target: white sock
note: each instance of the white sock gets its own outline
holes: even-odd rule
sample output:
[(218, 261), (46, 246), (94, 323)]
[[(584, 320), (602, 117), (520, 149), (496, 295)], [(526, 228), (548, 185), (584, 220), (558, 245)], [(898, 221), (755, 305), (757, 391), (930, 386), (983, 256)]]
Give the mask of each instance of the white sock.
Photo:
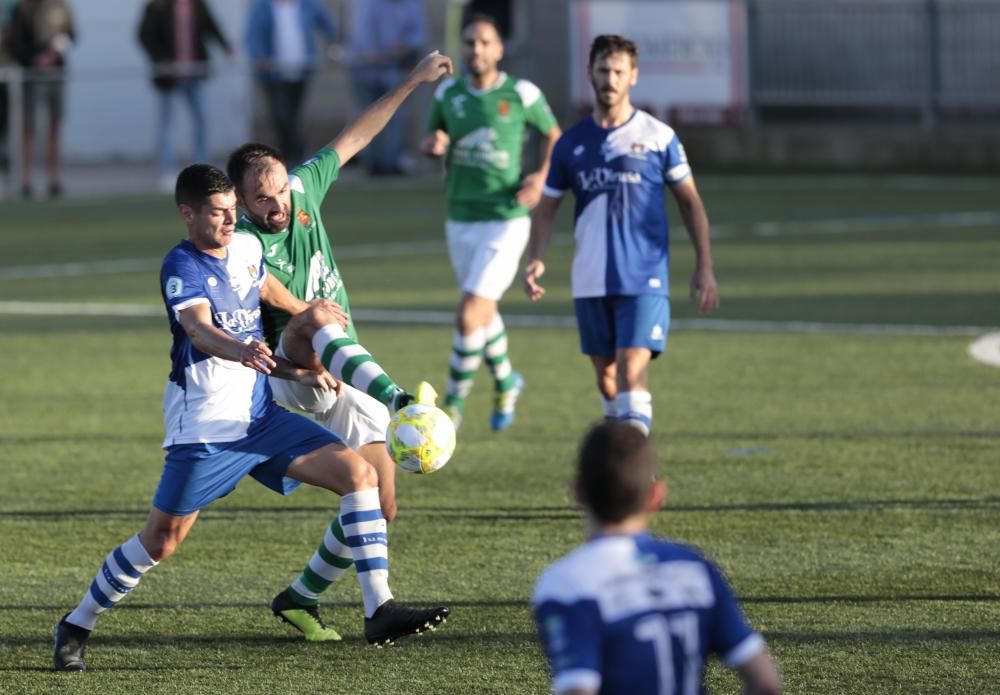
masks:
[(617, 416), (616, 404), (614, 399), (609, 400), (602, 397), (600, 398), (605, 420), (614, 420)]
[(353, 564), (352, 550), (347, 546), (338, 516), (327, 529), (323, 540), (306, 566), (290, 587), (296, 599), (301, 600), (307, 605), (318, 603), (321, 594)]
[(647, 391), (631, 391), (629, 392), (618, 393), (615, 400), (616, 418), (634, 426), (648, 436), (652, 425), (652, 395)]
[(449, 377), (446, 389), (446, 404), (462, 407), (473, 386), (476, 373), (483, 359), (483, 349), (486, 339), (482, 328), (464, 336), (456, 330), (453, 336), (452, 349), (449, 362)]
[(99, 616), (113, 607), (125, 597), (139, 582), (143, 574), (158, 564), (149, 556), (137, 534), (108, 554), (90, 587), (79, 604), (66, 618), (69, 623), (88, 630), (93, 630)]
[(341, 326), (331, 323), (317, 331), (311, 340), (314, 350), (323, 364), (334, 376), (378, 400), (393, 409), (396, 396), (403, 391), (385, 372), (365, 348), (348, 336)]
[(496, 391), (508, 390), (511, 386), (511, 378), (512, 368), (508, 354), (508, 344), (504, 323), (501, 316), (498, 312), (493, 318), (490, 323), (484, 330), (485, 343), (484, 352), (484, 358), (494, 378)]
[(387, 525), (381, 511), (378, 488), (370, 488), (341, 496), (340, 523), (347, 545), (351, 551), (363, 595), (365, 616), (370, 618), (381, 604), (393, 597), (388, 585), (388, 554)]

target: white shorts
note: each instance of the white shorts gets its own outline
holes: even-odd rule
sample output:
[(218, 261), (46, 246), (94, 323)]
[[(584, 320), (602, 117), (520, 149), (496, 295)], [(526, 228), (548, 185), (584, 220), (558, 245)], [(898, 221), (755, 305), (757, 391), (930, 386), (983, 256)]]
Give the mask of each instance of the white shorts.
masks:
[[(294, 381), (271, 377), (269, 381), (275, 400), (290, 409), (304, 412), (338, 436), (350, 447), (355, 450), (367, 444), (385, 441), (390, 418), (387, 407), (367, 394), (345, 383), (340, 385), (340, 393), (308, 387)], [(282, 341), (275, 355), (288, 359)]]
[(511, 285), (517, 273), (520, 259), (528, 243), (530, 232), (530, 218), (525, 216), (512, 219), (480, 222), (462, 222), (446, 220), (446, 237), (449, 254), (459, 287), (467, 293), (497, 301)]

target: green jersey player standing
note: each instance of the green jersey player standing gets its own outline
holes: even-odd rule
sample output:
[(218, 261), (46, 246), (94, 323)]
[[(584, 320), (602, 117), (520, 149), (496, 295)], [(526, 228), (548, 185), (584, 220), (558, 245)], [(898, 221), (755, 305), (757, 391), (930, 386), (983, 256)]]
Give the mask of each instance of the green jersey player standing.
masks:
[[(395, 465), (384, 446), (390, 408), (395, 409), (413, 397), (398, 387), (359, 344), (349, 315), (349, 302), (320, 214), (320, 206), (341, 168), (380, 132), (408, 95), (421, 83), (434, 81), (453, 70), (450, 59), (435, 52), (424, 58), (401, 84), (374, 103), (311, 159), (288, 172), (278, 151), (262, 144), (246, 144), (230, 154), (227, 169), (244, 212), (236, 231), (252, 234), (261, 242), (266, 269), (287, 287), (291, 296), (274, 306), (262, 306), (264, 336), (277, 355), (301, 366), (326, 367), (339, 381), (336, 391), (288, 387), (284, 380), (270, 380), (275, 401), (310, 413), (372, 465), (378, 476), (382, 516), (391, 521), (396, 511), (394, 485)], [(323, 624), (317, 609), (320, 594), (352, 565), (352, 556), (339, 521), (335, 519), (314, 555), (297, 579), (271, 602), (273, 613), (303, 632), (308, 641), (339, 640), (337, 633)], [(391, 628), (375, 635), (374, 641), (393, 639), (420, 613), (389, 603), (393, 615), (379, 618)], [(347, 313), (346, 330), (332, 317)]]
[[(495, 399), (489, 423), (494, 431), (505, 430), (513, 421), (515, 404), (523, 385), (523, 378), (510, 367), (504, 323), (498, 311), (498, 302), (513, 280), (530, 232), (529, 210), (539, 202), (551, 152), (561, 133), (542, 92), (531, 82), (509, 76), (497, 68), (504, 49), (495, 19), (475, 13), (464, 22), (461, 42), (466, 74), (442, 82), (437, 89), (422, 150), (429, 156), (446, 157), (448, 214), (446, 232), (449, 254), (462, 295), (457, 311), (446, 397), (444, 407), (458, 427), (478, 367), (485, 357), (495, 381)], [(542, 133), (541, 168), (521, 178), (521, 153), (528, 125)]]

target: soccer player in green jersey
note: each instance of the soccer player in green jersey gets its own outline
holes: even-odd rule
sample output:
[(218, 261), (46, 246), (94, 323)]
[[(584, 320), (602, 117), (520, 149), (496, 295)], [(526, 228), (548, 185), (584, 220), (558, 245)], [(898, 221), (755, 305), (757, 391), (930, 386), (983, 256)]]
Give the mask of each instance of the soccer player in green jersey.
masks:
[[(445, 157), (447, 172), (447, 206), (446, 235), (449, 253), (462, 295), (456, 313), (456, 324), (444, 407), (458, 427), (478, 367), (485, 358), (495, 381), (494, 407), (489, 420), (493, 430), (502, 431), (513, 423), (515, 403), (523, 386), (523, 377), (512, 369), (508, 356), (505, 326), (497, 307), (500, 299), (512, 282), (530, 234), (529, 210), (538, 203), (547, 173), (551, 151), (561, 132), (542, 92), (532, 82), (507, 75), (497, 67), (503, 56), (503, 43), (494, 18), (475, 13), (465, 22), (462, 33), (462, 50), (466, 74), (442, 82), (437, 89), (422, 150), (429, 156)], [(521, 153), (528, 125), (542, 133), (541, 168), (522, 178)]]
[[(368, 461), (377, 471), (383, 516), (391, 521), (396, 511), (394, 486), (395, 466), (384, 445), (389, 419), (388, 408), (395, 410), (412, 397), (396, 385), (358, 342), (353, 322), (349, 321), (345, 331), (336, 320), (337, 305), (349, 316), (349, 302), (320, 213), (321, 203), (342, 167), (379, 133), (409, 94), (420, 84), (432, 82), (453, 71), (450, 59), (435, 52), (424, 58), (401, 84), (376, 101), (313, 157), (288, 173), (277, 150), (261, 144), (245, 144), (230, 155), (227, 167), (244, 214), (237, 224), (237, 231), (252, 234), (261, 241), (266, 269), (286, 286), (302, 306), (262, 307), (264, 336), (277, 355), (305, 367), (319, 360), (339, 381), (336, 391), (305, 388), (287, 388), (283, 380), (270, 380), (274, 397), (280, 403), (310, 413)], [(319, 548), (297, 579), (271, 602), (273, 613), (303, 632), (309, 641), (339, 640), (337, 633), (323, 624), (317, 609), (320, 594), (352, 565), (352, 555), (339, 521), (335, 518)], [(305, 308), (293, 317), (289, 312)]]

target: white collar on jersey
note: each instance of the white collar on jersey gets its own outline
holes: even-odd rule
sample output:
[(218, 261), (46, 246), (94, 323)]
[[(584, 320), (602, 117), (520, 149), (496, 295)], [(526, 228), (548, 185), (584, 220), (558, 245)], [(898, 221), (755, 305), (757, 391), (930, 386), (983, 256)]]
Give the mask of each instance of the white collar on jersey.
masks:
[(491, 86), (481, 89), (474, 88), (466, 75), (464, 81), (469, 92), (476, 96), (482, 96), (496, 90), (506, 82), (507, 74), (503, 71), (499, 71), (496, 80)]

